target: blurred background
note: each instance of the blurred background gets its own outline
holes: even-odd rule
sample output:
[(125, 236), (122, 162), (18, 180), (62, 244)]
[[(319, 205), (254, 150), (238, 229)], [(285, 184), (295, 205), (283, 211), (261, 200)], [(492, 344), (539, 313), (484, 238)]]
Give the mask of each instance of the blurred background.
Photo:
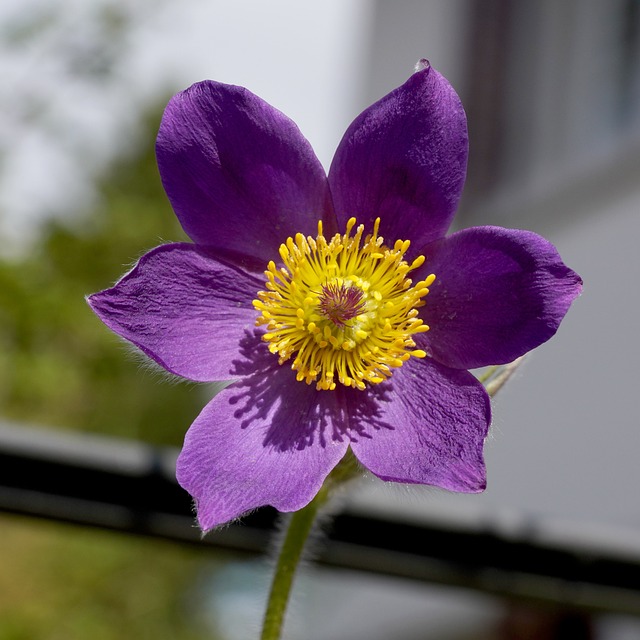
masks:
[[(494, 404), (494, 424), (487, 446), (489, 489), (480, 496), (461, 496), (424, 488), (404, 488), (365, 479), (345, 500), (348, 511), (460, 525), (490, 521), (503, 530), (607, 544), (612, 549), (640, 558), (640, 431), (636, 408), (640, 263), (640, 1), (634, 0), (325, 0), (322, 4), (282, 0), (182, 0), (6, 0), (0, 4), (0, 442), (18, 433), (35, 441), (48, 433), (82, 431), (174, 448), (211, 393), (205, 386), (172, 383), (147, 369), (91, 314), (82, 296), (110, 285), (145, 251), (162, 242), (185, 239), (161, 188), (152, 147), (162, 111), (170, 95), (205, 77), (247, 87), (296, 120), (326, 168), (347, 125), (362, 109), (408, 78), (417, 59), (425, 57), (453, 83), (468, 111), (471, 147), (468, 182), (456, 226), (491, 224), (531, 229), (553, 240), (567, 263), (582, 275), (586, 287), (554, 339), (533, 353)], [(0, 640), (245, 639), (257, 634), (269, 574), (268, 563), (156, 541), (0, 513)], [(312, 640), (578, 638), (625, 640), (640, 638), (639, 618), (607, 612), (580, 617), (580, 631), (558, 632), (559, 610), (518, 605), (476, 591), (308, 567), (301, 577), (289, 624), (290, 637)]]

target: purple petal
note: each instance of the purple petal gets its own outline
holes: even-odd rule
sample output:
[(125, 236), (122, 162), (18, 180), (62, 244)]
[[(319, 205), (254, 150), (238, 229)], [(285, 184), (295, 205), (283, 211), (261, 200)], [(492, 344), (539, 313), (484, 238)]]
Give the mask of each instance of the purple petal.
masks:
[(416, 280), (431, 272), (437, 276), (420, 315), (431, 329), (421, 337), (427, 351), (438, 361), (450, 367), (464, 369), (510, 362), (553, 336), (573, 300), (581, 291), (581, 280), (577, 274), (564, 265), (555, 247), (543, 238), (532, 232), (491, 227), (477, 227), (458, 232), (425, 248), (426, 263), (414, 276)]
[(428, 67), (415, 73), (402, 85), (363, 112), (349, 127), (336, 152), (329, 174), (329, 178), (340, 229), (352, 215), (370, 227), (377, 216), (381, 218), (380, 232), (391, 245), (396, 239), (411, 240), (415, 249), (444, 235), (455, 213), (465, 179), (468, 147), (466, 117), (458, 96), (446, 80), (434, 69)]
[[(374, 387), (369, 392), (350, 392), (347, 406), (351, 416), (352, 450), (360, 462), (373, 473), (384, 480), (411, 483), (433, 485), (459, 492), (481, 492), (486, 486), (483, 445), (490, 421), (490, 406), (488, 397), (482, 385), (468, 372), (450, 369), (428, 359), (412, 358), (394, 373), (387, 391)], [(371, 415), (371, 393), (376, 394), (377, 411)]]
[(295, 511), (309, 503), (319, 490), (327, 475), (345, 454), (349, 440), (341, 435), (336, 417), (341, 415), (336, 394), (316, 391), (314, 387), (295, 381), (295, 374), (286, 366), (279, 366), (275, 357), (267, 351), (264, 343), (255, 346), (248, 337), (244, 352), (245, 359), (238, 369), (255, 372), (224, 390), (207, 405), (187, 433), (184, 446), (177, 463), (178, 482), (194, 497), (200, 526), (205, 531), (239, 517), (251, 510), (268, 504), (283, 512)]
[(253, 329), (257, 314), (251, 303), (262, 283), (240, 270), (215, 260), (202, 249), (190, 244), (170, 244), (157, 247), (142, 257), (133, 270), (124, 276), (113, 288), (94, 294), (88, 298), (89, 305), (109, 328), (138, 347), (146, 354), (170, 372), (197, 381), (223, 380), (231, 378), (240, 343), (246, 332)]
[[(164, 188), (185, 231), (195, 242), (228, 252), (258, 258), (265, 263), (278, 257), (278, 247), (288, 236), (298, 232), (315, 235), (318, 220), (331, 212), (330, 198), (325, 173), (308, 142), (289, 118), (244, 88), (205, 80), (174, 96), (165, 110), (157, 140), (157, 160)], [(336, 223), (331, 219), (331, 229)]]

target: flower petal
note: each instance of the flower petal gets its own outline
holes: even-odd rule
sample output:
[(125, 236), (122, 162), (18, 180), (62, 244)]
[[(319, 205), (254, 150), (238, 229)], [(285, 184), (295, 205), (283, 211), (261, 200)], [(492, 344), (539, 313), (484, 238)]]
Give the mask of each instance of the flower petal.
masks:
[(295, 373), (288, 367), (278, 365), (275, 357), (267, 351), (264, 343), (252, 344), (249, 337), (243, 351), (246, 359), (238, 369), (255, 372), (221, 392), (206, 406), (187, 433), (184, 446), (177, 463), (178, 482), (194, 497), (200, 526), (205, 531), (239, 517), (251, 510), (268, 504), (283, 512), (295, 511), (309, 503), (320, 489), (325, 478), (346, 452), (350, 440), (340, 434), (336, 419), (340, 414), (336, 394), (315, 391), (315, 387), (295, 381)]
[(426, 349), (436, 360), (450, 367), (464, 369), (510, 362), (553, 336), (573, 300), (581, 291), (581, 280), (577, 274), (564, 265), (555, 247), (545, 239), (532, 232), (491, 227), (475, 227), (458, 232), (425, 248), (426, 263), (419, 272), (414, 272), (414, 279), (422, 278), (428, 273), (435, 273), (436, 277), (420, 315), (431, 329), (421, 337)]
[[(360, 407), (372, 402), (366, 397), (370, 392), (349, 393), (347, 408), (351, 417), (352, 450), (360, 462), (373, 473), (384, 480), (411, 483), (433, 485), (459, 492), (481, 492), (486, 486), (483, 445), (490, 421), (490, 402), (482, 385), (468, 372), (450, 369), (428, 359), (412, 358), (400, 368), (395, 370), (389, 385), (392, 389), (375, 399), (378, 409), (374, 418), (364, 415)], [(374, 386), (371, 392), (381, 394)]]
[(256, 257), (265, 263), (277, 257), (280, 244), (294, 233), (315, 234), (318, 219), (332, 211), (325, 172), (308, 142), (289, 118), (244, 88), (205, 80), (172, 97), (165, 111), (157, 140), (157, 160), (164, 188), (184, 229), (194, 242), (232, 253)]
[(170, 372), (197, 381), (229, 380), (238, 353), (240, 340), (255, 324), (256, 313), (251, 300), (262, 286), (258, 280), (238, 269), (215, 260), (203, 249), (190, 244), (170, 244), (157, 247), (142, 257), (135, 267), (112, 288), (92, 295), (88, 299), (90, 306), (109, 328), (138, 347), (146, 354)]
[(349, 127), (338, 147), (328, 175), (340, 229), (352, 215), (370, 229), (376, 217), (381, 217), (380, 233), (392, 244), (396, 239), (411, 240), (415, 249), (445, 235), (455, 212), (465, 180), (468, 149), (468, 141), (465, 113), (458, 97), (445, 78), (432, 68), (428, 67), (415, 73), (401, 86), (364, 111)]

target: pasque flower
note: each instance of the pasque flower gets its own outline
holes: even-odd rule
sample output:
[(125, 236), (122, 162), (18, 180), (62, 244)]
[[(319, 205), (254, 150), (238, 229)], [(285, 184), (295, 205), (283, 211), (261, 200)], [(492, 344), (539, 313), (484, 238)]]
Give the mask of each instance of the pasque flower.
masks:
[(533, 232), (478, 226), (445, 236), (455, 212), (465, 179), (468, 144), (465, 114), (455, 91), (437, 71), (425, 63), (401, 86), (365, 110), (347, 129), (327, 175), (295, 123), (246, 89), (205, 80), (172, 98), (165, 110), (157, 140), (157, 160), (163, 184), (181, 224), (194, 243), (165, 244), (150, 251), (114, 287), (89, 297), (89, 304), (106, 325), (173, 374), (196, 381), (234, 380), (204, 408), (189, 430), (177, 466), (178, 481), (195, 499), (200, 526), (206, 531), (267, 503), (282, 511), (296, 511), (308, 503), (349, 448), (364, 467), (383, 480), (434, 485), (455, 491), (478, 492), (486, 487), (483, 446), (490, 420), (490, 403), (484, 388), (467, 369), (509, 362), (552, 337), (580, 288), (580, 278), (563, 264), (554, 246)]

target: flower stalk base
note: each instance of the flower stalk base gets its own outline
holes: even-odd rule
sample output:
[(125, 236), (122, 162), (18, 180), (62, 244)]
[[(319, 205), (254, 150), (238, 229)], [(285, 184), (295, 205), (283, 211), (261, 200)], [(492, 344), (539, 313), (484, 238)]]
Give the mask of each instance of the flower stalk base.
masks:
[(312, 501), (305, 507), (293, 513), (290, 517), (278, 556), (264, 619), (261, 640), (280, 640), (285, 616), (294, 577), (308, 539), (318, 515), (322, 508), (329, 500), (337, 488), (358, 474), (358, 465), (350, 449), (347, 454), (325, 481), (321, 489)]

